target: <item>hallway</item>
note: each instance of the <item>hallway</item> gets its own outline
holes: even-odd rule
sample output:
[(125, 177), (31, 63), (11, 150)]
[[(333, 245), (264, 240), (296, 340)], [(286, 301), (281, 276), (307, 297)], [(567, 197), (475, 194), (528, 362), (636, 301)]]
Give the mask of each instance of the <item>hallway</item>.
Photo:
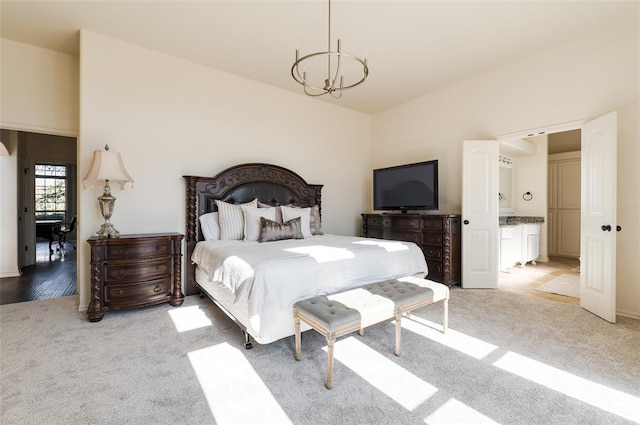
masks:
[(16, 277), (0, 278), (0, 305), (68, 296), (77, 294), (77, 270), (76, 251), (69, 243), (62, 252), (49, 253), (48, 242), (37, 241), (36, 246), (36, 264), (23, 269), (23, 276)]

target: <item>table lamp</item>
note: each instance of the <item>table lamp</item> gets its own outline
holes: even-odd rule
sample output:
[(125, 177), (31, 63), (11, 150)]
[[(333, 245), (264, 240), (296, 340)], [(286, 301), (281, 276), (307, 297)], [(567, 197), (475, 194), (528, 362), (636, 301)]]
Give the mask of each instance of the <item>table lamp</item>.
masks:
[(94, 183), (104, 181), (104, 192), (102, 196), (98, 197), (101, 213), (105, 221), (94, 235), (100, 238), (105, 238), (112, 237), (116, 238), (121, 235), (109, 221), (112, 215), (116, 198), (111, 193), (110, 182), (117, 182), (121, 183), (123, 188), (129, 182), (133, 185), (134, 180), (128, 173), (124, 166), (120, 153), (109, 151), (109, 146), (106, 144), (104, 150), (97, 150), (93, 152), (93, 158), (90, 170), (82, 181), (84, 185), (93, 185)]

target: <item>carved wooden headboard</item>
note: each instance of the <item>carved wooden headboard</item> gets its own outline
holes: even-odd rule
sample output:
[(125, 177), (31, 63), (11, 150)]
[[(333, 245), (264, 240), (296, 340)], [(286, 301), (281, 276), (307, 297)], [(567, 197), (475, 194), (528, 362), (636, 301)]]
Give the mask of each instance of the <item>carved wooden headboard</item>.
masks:
[(275, 165), (261, 163), (249, 163), (232, 166), (213, 177), (183, 176), (186, 182), (186, 239), (187, 249), (185, 261), (186, 265), (185, 292), (187, 296), (198, 293), (195, 283), (195, 266), (191, 262), (191, 257), (196, 243), (204, 239), (201, 232), (198, 218), (201, 214), (218, 210), (215, 200), (219, 199), (231, 203), (244, 203), (257, 198), (259, 202), (271, 205), (279, 205), (292, 204), (302, 207), (310, 207), (316, 205), (321, 209), (321, 193), (322, 185), (308, 184), (304, 179), (294, 172), (285, 168)]

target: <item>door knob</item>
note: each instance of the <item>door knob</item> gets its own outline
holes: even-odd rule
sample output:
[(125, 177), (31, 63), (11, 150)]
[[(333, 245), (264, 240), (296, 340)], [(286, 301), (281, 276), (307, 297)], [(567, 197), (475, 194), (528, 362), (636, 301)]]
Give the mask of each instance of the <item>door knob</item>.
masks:
[(610, 233), (611, 229), (611, 226), (609, 225), (602, 225), (601, 227), (602, 231), (609, 231)]
[(616, 227), (616, 231), (620, 232), (622, 229), (622, 227), (618, 225)]
[(464, 225), (468, 225), (469, 223), (469, 221), (468, 220), (464, 220), (463, 223)]

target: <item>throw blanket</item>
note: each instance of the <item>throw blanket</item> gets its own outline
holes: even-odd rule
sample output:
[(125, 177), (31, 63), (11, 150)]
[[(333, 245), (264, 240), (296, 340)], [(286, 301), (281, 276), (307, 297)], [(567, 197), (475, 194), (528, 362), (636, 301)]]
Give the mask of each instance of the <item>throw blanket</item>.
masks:
[(317, 295), (334, 293), (341, 290), (391, 278), (413, 275), (425, 275), (427, 271), (426, 261), (420, 248), (415, 243), (330, 235), (323, 235), (299, 240), (285, 240), (265, 243), (236, 241), (210, 241), (200, 242), (196, 245), (191, 260), (207, 273), (211, 281), (217, 281), (226, 286), (235, 297), (236, 302), (244, 297), (248, 301), (249, 315), (272, 313), (291, 307), (295, 302)]

